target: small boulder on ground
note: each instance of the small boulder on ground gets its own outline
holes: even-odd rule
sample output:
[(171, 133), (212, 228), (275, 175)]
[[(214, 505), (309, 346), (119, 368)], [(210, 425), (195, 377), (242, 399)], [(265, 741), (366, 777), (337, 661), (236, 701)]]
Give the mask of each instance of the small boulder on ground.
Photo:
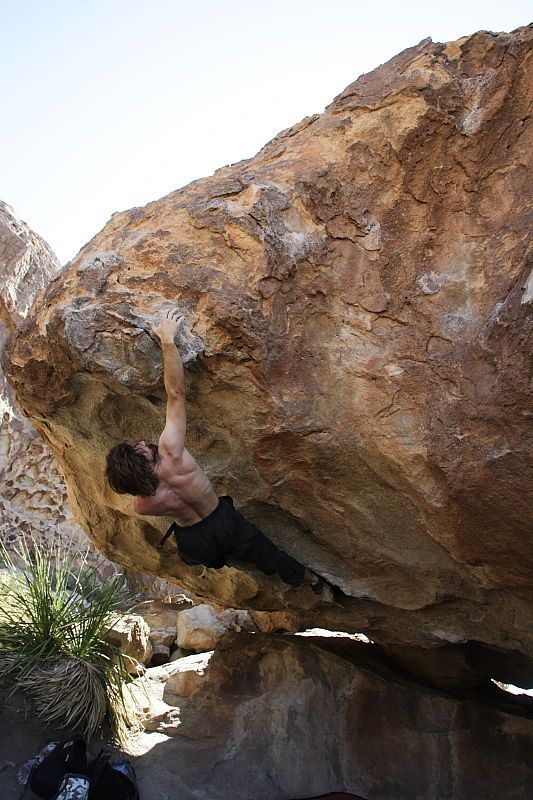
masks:
[(177, 631), (175, 626), (173, 627), (155, 628), (151, 628), (149, 637), (154, 647), (157, 645), (162, 645), (168, 648), (172, 648), (177, 638)]
[[(126, 665), (129, 673), (136, 674), (138, 670), (136, 662), (146, 665), (150, 663), (153, 653), (153, 648), (149, 638), (150, 630), (147, 624), (141, 616), (136, 614), (127, 614), (117, 619), (108, 632), (107, 638), (110, 643), (119, 649), (122, 654), (129, 657)], [(130, 663), (129, 659), (134, 659)]]
[(221, 621), (214, 608), (208, 604), (202, 604), (186, 610), (179, 613), (177, 623), (177, 641), (178, 647), (198, 652), (203, 652), (214, 649), (228, 629), (227, 625)]
[(220, 611), (207, 603), (179, 612), (177, 626), (177, 643), (179, 647), (198, 652), (214, 649), (224, 634), (229, 631), (238, 632), (296, 632), (299, 627), (299, 619), (297, 614), (285, 611), (271, 612), (251, 612), (240, 609), (227, 609)]
[(196, 691), (204, 680), (206, 669), (212, 655), (212, 651), (192, 655), (187, 657), (181, 658), (170, 674), (165, 686), (163, 694), (163, 700), (170, 705), (179, 705), (179, 698), (188, 697)]

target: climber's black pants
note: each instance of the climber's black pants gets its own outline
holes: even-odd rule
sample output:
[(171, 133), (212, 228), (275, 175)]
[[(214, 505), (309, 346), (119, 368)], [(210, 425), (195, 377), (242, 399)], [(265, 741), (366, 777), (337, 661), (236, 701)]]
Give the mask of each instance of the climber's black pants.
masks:
[(187, 527), (171, 526), (175, 535), (178, 551), (183, 561), (188, 564), (200, 564), (217, 569), (226, 565), (226, 557), (231, 556), (243, 561), (252, 563), (267, 575), (278, 574), (284, 582), (293, 586), (297, 586), (303, 584), (305, 568), (293, 558), (278, 548), (254, 525), (245, 519), (234, 507), (232, 497), (222, 495), (215, 510), (198, 523)]

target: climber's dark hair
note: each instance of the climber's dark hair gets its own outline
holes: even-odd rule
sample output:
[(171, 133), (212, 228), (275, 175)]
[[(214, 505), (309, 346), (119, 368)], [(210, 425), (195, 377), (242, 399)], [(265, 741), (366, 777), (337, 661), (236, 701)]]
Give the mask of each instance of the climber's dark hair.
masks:
[(148, 445), (154, 454), (154, 462), (150, 463), (145, 456), (136, 449), (134, 444), (125, 442), (117, 445), (110, 450), (107, 456), (106, 467), (106, 477), (112, 489), (117, 493), (141, 496), (153, 496), (156, 492), (159, 480), (153, 469), (154, 464), (158, 461), (158, 453), (156, 445)]

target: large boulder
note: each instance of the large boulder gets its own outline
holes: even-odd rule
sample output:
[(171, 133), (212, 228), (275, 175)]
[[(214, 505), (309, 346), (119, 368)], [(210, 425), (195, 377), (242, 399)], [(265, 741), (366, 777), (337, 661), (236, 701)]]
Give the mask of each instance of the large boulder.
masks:
[(482, 702), (462, 699), (402, 680), (374, 657), (351, 655), (351, 662), (307, 640), (243, 633), (229, 635), (214, 653), (191, 657), (148, 672), (147, 691), (143, 692), (149, 732), (138, 744), (136, 766), (142, 796), (149, 796), (153, 775), (157, 775), (159, 790), (184, 800), (207, 796), (212, 800), (238, 800), (312, 797), (328, 791), (349, 791), (366, 798), (384, 800), (502, 800), (523, 800), (533, 793), (533, 765), (529, 756), (533, 742), (533, 709), (505, 710)]
[[(444, 45), (425, 40), (347, 87), (325, 111), (279, 134), (252, 159), (226, 167), (145, 207), (115, 214), (51, 285), (24, 325), (12, 335), (3, 361), (18, 400), (62, 465), (75, 515), (104, 554), (126, 566), (177, 581), (201, 596), (227, 606), (263, 610), (299, 607), (305, 623), (362, 632), (383, 643), (428, 647), (472, 641), (532, 657), (532, 476), (528, 450), (530, 398), (527, 381), (533, 288), (528, 259), (530, 192), (527, 112), (532, 28), (506, 34), (479, 33)], [(158, 439), (165, 417), (161, 354), (147, 323), (177, 304), (189, 317), (179, 346), (188, 371), (188, 444), (222, 493), (226, 493), (284, 549), (344, 590), (337, 606), (312, 607), (305, 590), (295, 591), (252, 570), (207, 570), (182, 564), (170, 542), (161, 553), (155, 546), (168, 521), (135, 516), (129, 498), (112, 493), (104, 479), (105, 452), (121, 439)]]

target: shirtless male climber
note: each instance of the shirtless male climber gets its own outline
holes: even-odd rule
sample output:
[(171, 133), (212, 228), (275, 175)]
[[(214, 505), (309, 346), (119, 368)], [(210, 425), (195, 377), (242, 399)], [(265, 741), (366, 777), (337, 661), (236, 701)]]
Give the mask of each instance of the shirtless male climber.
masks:
[(267, 575), (278, 574), (283, 581), (292, 586), (309, 585), (314, 593), (329, 601), (330, 589), (325, 580), (311, 572), (289, 555), (276, 547), (256, 526), (246, 520), (235, 508), (231, 496), (217, 496), (208, 478), (185, 447), (186, 417), (184, 368), (174, 340), (184, 321), (184, 316), (174, 309), (156, 325), (151, 325), (151, 330), (159, 339), (163, 354), (164, 384), (167, 395), (166, 423), (157, 446), (143, 441), (121, 443), (112, 448), (107, 457), (106, 477), (114, 492), (135, 495), (133, 509), (140, 515), (173, 517), (175, 521), (170, 527), (160, 545), (174, 532), (180, 558), (188, 565), (201, 565), (217, 569), (225, 566), (228, 555), (253, 564)]

